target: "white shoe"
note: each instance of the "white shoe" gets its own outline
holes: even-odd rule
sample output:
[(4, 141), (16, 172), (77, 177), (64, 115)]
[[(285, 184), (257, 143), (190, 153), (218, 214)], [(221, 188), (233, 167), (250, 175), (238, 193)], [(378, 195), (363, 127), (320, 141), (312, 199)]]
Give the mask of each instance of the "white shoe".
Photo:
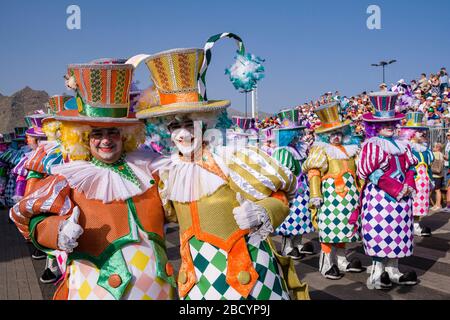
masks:
[(367, 280), (366, 284), (369, 290), (377, 289), (378, 290), (389, 289), (392, 285), (392, 283), (387, 272), (385, 271), (385, 267), (383, 262), (377, 261), (373, 261), (371, 267), (370, 266), (371, 272), (369, 277)]

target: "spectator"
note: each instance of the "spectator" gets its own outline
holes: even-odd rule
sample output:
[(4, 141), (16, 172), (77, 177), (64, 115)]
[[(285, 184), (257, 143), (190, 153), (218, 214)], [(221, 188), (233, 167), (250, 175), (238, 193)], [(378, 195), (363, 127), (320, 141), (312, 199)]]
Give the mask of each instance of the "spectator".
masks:
[(444, 156), (442, 152), (442, 143), (436, 142), (433, 147), (433, 152), (435, 160), (433, 162), (431, 166), (432, 171), (433, 175), (433, 179), (435, 188), (435, 205), (431, 209), (432, 211), (436, 211), (442, 208), (442, 198), (441, 189), (443, 185), (444, 165)]
[(439, 77), (436, 75), (431, 75), (430, 78), (431, 91), (429, 92), (433, 95), (435, 95), (437, 96), (441, 94), (440, 84)]
[(444, 154), (446, 178), (445, 184), (447, 189), (446, 196), (446, 211), (450, 211), (450, 185), (449, 187), (450, 179), (450, 161), (449, 163), (450, 157), (450, 130), (448, 130), (446, 134), (447, 142), (445, 148)]
[(441, 68), (439, 75), (440, 87), (440, 93), (443, 94), (446, 88), (447, 89), (449, 85), (449, 78), (447, 73), (446, 68)]
[(429, 91), (430, 87), (430, 85), (427, 78), (425, 73), (422, 73), (421, 75), (421, 79), (419, 81), (419, 87), (423, 94)]

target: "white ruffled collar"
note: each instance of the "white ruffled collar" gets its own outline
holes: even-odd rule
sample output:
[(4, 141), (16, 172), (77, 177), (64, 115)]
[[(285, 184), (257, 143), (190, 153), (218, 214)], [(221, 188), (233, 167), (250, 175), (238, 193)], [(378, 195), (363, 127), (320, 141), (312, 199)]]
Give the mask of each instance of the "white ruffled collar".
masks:
[[(183, 161), (177, 153), (171, 156), (160, 159), (152, 164), (153, 172), (158, 171), (161, 178), (164, 178), (164, 192), (167, 196), (168, 200), (185, 203), (199, 200), (201, 198), (213, 194), (219, 188), (228, 182), (217, 175), (205, 169), (197, 163)], [(211, 153), (215, 162), (226, 177), (229, 177), (229, 170), (218, 154)]]
[(425, 152), (428, 148), (427, 144), (421, 144), (413, 142), (410, 142), (411, 147), (414, 151), (419, 152)]
[(380, 137), (373, 137), (369, 139), (364, 143), (372, 143), (376, 145), (381, 148), (381, 150), (392, 155), (399, 155), (403, 154), (407, 152), (408, 146), (408, 142), (405, 142), (398, 139), (394, 139), (394, 140), (397, 145), (396, 147), (393, 143), (386, 139), (384, 139)]
[(357, 145), (342, 145), (346, 151), (347, 155), (338, 148), (328, 143), (320, 142), (321, 141), (317, 141), (312, 145), (314, 146), (319, 147), (324, 149), (327, 154), (331, 159), (346, 160), (351, 158), (355, 156), (360, 150), (359, 146)]
[(156, 184), (151, 172), (151, 162), (160, 155), (147, 151), (137, 151), (127, 155), (124, 160), (138, 179), (139, 186), (123, 177), (119, 174), (107, 168), (99, 167), (88, 161), (74, 161), (52, 167), (52, 174), (63, 176), (68, 182), (70, 187), (84, 194), (87, 199), (93, 199), (102, 201), (104, 203), (109, 203), (115, 201), (124, 201), (128, 199), (142, 194)]

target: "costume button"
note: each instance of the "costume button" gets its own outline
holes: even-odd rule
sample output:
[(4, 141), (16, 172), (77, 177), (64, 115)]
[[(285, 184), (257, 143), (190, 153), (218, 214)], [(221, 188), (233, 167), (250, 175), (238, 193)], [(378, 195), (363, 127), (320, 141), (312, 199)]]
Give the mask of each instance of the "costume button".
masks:
[(251, 280), (250, 273), (246, 271), (242, 271), (240, 272), (239, 273), (237, 277), (239, 282), (239, 283), (243, 285), (247, 285), (250, 281)]
[(150, 182), (151, 185), (155, 184), (155, 180), (151, 179)]
[(123, 171), (124, 169), (124, 165), (123, 167), (122, 165), (118, 167), (118, 170)]
[(108, 283), (112, 288), (116, 288), (120, 286), (122, 282), (122, 281), (121, 277), (117, 274), (112, 274), (108, 279)]
[(185, 271), (180, 271), (178, 278), (178, 279), (181, 284), (185, 284), (187, 281), (187, 275)]
[(171, 263), (167, 262), (165, 267), (166, 273), (168, 276), (172, 276), (174, 272), (173, 267)]

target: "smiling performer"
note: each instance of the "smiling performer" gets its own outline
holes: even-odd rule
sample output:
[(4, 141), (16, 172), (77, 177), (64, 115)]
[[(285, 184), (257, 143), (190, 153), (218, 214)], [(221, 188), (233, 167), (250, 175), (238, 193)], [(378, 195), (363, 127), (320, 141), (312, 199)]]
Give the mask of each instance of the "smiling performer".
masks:
[(352, 234), (353, 227), (349, 224), (349, 219), (353, 212), (358, 206), (360, 191), (359, 181), (356, 177), (356, 165), (355, 161), (359, 148), (358, 142), (352, 138), (350, 128), (351, 121), (341, 122), (339, 115), (339, 102), (334, 102), (322, 106), (315, 110), (321, 121), (321, 126), (315, 130), (317, 138), (311, 149), (308, 157), (302, 167), (304, 172), (308, 174), (308, 178), (310, 193), (310, 202), (312, 209), (313, 222), (317, 225), (321, 247), (321, 253), (319, 261), (319, 270), (324, 277), (335, 280), (343, 276), (342, 272), (360, 272), (364, 270), (359, 259), (355, 257), (350, 261), (347, 260), (345, 247), (346, 243), (361, 241), (358, 233)]
[(415, 173), (414, 168), (418, 163), (407, 143), (402, 141), (395, 136), (398, 126), (405, 115), (395, 112), (396, 93), (388, 92), (378, 92), (370, 94), (370, 100), (374, 107), (375, 112), (363, 115), (366, 127), (367, 140), (363, 143), (361, 156), (358, 165), (358, 176), (366, 181), (362, 194), (362, 214), (361, 218), (363, 242), (366, 255), (372, 257), (372, 267), (370, 276), (367, 281), (368, 289), (385, 289), (391, 287), (392, 282), (402, 285), (413, 285), (417, 283), (417, 277), (414, 271), (403, 274), (398, 270), (398, 259), (413, 255), (413, 219), (412, 200), (416, 193), (414, 177)]
[(308, 298), (307, 287), (299, 282), (291, 259), (278, 256), (267, 238), (289, 213), (288, 201), (295, 195), (296, 179), (289, 169), (281, 166), (266, 154), (255, 147), (242, 148), (212, 147), (203, 140), (206, 129), (214, 128), (217, 118), (231, 103), (227, 100), (206, 100), (206, 93), (201, 95), (198, 86), (200, 68), (205, 59), (212, 59), (209, 51), (194, 49), (175, 49), (155, 54), (146, 61), (159, 94), (160, 104), (137, 113), (138, 118), (144, 118), (151, 122), (161, 118), (167, 123), (176, 151), (172, 156), (155, 165), (161, 177), (160, 193), (167, 212), (177, 220), (180, 226), (180, 251), (182, 262), (178, 278), (179, 295), (182, 299), (199, 300), (239, 299), (280, 300), (289, 300), (289, 288), (293, 288), (296, 298)]
[(135, 151), (144, 140), (144, 125), (129, 113), (129, 93), (133, 68), (132, 64), (92, 64), (69, 65), (68, 78), (77, 91), (78, 111), (63, 111), (54, 118), (59, 121), (63, 156), (71, 161), (51, 168), (52, 175), (36, 183), (35, 189), (12, 209), (12, 217), (22, 234), (42, 250), (61, 250), (68, 254), (67, 267), (64, 279), (55, 294), (54, 299), (92, 300), (96, 299), (172, 299), (174, 285), (173, 270), (167, 259), (164, 242), (164, 212), (157, 188), (158, 177), (151, 174), (150, 164), (153, 154)]

